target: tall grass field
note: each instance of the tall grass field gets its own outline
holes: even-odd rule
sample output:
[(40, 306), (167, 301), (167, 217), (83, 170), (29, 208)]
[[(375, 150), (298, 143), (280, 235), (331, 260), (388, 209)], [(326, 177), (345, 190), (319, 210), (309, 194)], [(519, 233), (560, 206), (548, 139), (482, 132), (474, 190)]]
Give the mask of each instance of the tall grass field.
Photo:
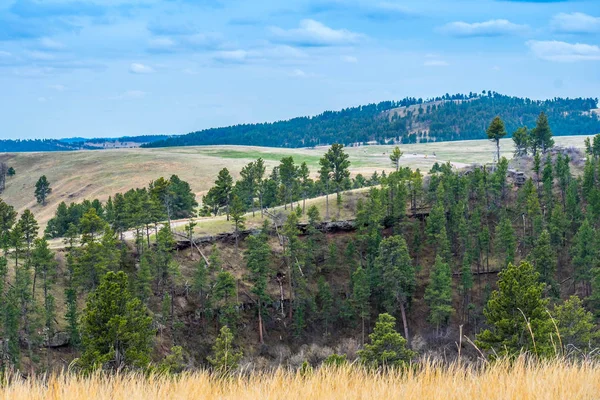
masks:
[(280, 370), (270, 373), (249, 373), (223, 379), (206, 372), (196, 372), (172, 377), (164, 376), (146, 377), (134, 374), (96, 375), (87, 377), (71, 374), (54, 375), (28, 379), (22, 378), (9, 378), (0, 389), (0, 399), (25, 400), (124, 399), (128, 400), (189, 399), (284, 399), (288, 400), (331, 399), (401, 399), (406, 400), (449, 399), (504, 399), (600, 399), (600, 364), (591, 362), (571, 362), (563, 360), (542, 362), (528, 362), (521, 359), (513, 363), (501, 362), (475, 367), (455, 364), (445, 367), (429, 361), (408, 371), (368, 372), (359, 368), (349, 367), (333, 369), (323, 368), (307, 373)]

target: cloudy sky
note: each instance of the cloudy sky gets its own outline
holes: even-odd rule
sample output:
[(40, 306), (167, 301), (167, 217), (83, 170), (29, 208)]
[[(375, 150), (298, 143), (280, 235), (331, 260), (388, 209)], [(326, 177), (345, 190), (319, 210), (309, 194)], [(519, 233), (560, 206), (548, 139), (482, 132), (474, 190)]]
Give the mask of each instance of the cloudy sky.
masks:
[(600, 0), (563, 1), (425, 0), (268, 0), (104, 0), (95, 2), (75, 0), (0, 0), (0, 138), (110, 137), (142, 134), (183, 133), (204, 128), (248, 122), (272, 121), (344, 107), (411, 96), (424, 98), (449, 93), (489, 90), (541, 99), (559, 96), (597, 96), (600, 92)]

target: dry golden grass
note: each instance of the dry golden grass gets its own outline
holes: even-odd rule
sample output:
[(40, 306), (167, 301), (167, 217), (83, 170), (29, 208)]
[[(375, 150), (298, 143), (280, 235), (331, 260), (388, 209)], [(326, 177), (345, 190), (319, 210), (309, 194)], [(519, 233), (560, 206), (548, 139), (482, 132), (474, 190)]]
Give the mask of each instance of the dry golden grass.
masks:
[(501, 362), (485, 368), (460, 367), (456, 365), (445, 368), (429, 362), (415, 372), (368, 373), (358, 368), (336, 369), (321, 369), (306, 376), (293, 372), (279, 371), (272, 373), (258, 373), (227, 380), (218, 379), (206, 372), (189, 373), (175, 378), (163, 377), (145, 378), (136, 374), (98, 375), (87, 378), (69, 374), (37, 379), (16, 379), (0, 389), (0, 398), (15, 400), (58, 399), (62, 400), (81, 399), (143, 400), (164, 399), (284, 399), (288, 400), (327, 399), (400, 399), (404, 400), (445, 399), (484, 399), (488, 400), (501, 399), (597, 399), (600, 394), (600, 365), (593, 363), (576, 364), (568, 362), (554, 361), (542, 363), (529, 363), (521, 360), (512, 365)]

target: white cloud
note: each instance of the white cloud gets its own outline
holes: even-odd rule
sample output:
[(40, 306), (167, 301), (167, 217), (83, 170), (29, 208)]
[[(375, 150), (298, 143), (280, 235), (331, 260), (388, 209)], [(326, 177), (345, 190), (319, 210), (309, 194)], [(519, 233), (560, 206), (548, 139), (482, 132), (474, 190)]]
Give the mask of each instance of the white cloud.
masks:
[(591, 45), (579, 43), (572, 44), (570, 43), (559, 41), (541, 41), (532, 40), (525, 42), (535, 56), (544, 60), (560, 62), (570, 62), (596, 60), (600, 60), (600, 47), (596, 45)]
[(5, 58), (12, 58), (12, 54), (9, 52), (4, 51), (0, 51), (0, 59)]
[(215, 61), (223, 63), (240, 64), (262, 62), (294, 63), (300, 60), (307, 58), (307, 54), (300, 50), (291, 46), (285, 45), (277, 45), (268, 47), (249, 50), (240, 49), (219, 51), (214, 54), (213, 59)]
[(295, 77), (301, 77), (299, 78), (307, 77), (307, 75), (303, 70), (299, 69), (296, 69), (291, 72), (290, 76)]
[(347, 63), (357, 63), (358, 61), (357, 57), (351, 56), (346, 55), (341, 57), (342, 61), (343, 61)]
[(148, 51), (156, 53), (185, 52), (204, 50), (212, 50), (223, 49), (226, 45), (224, 38), (219, 33), (196, 33), (198, 34), (184, 35), (180, 35), (176, 37), (159, 36), (151, 39), (148, 43)]
[(143, 91), (139, 90), (128, 90), (118, 95), (111, 98), (111, 99), (115, 100), (126, 99), (124, 100), (135, 99), (139, 99), (145, 97), (147, 93)]
[(62, 43), (46, 37), (39, 39), (38, 44), (39, 42), (39, 46), (45, 49), (50, 50), (63, 50), (66, 46)]
[(40, 61), (48, 61), (55, 60), (56, 56), (53, 54), (47, 52), (39, 51), (33, 50), (35, 51), (27, 51), (24, 53), (28, 56), (27, 57), (33, 60)]
[(48, 88), (61, 92), (66, 90), (66, 87), (64, 85), (58, 84), (51, 84), (53, 85), (48, 85)]
[(595, 33), (600, 32), (600, 17), (596, 17), (578, 12), (572, 13), (559, 13), (552, 18), (551, 23), (552, 28), (555, 32), (564, 33)]
[(504, 19), (497, 19), (483, 22), (469, 23), (460, 21), (449, 23), (439, 28), (439, 31), (445, 34), (458, 37), (497, 36), (513, 35), (525, 33), (529, 30), (529, 26), (525, 25), (516, 24)]
[(333, 29), (317, 21), (310, 19), (305, 19), (300, 22), (299, 28), (286, 30), (279, 27), (272, 27), (271, 30), (274, 40), (280, 42), (293, 45), (310, 47), (311, 46), (339, 46), (348, 45), (356, 43), (363, 38), (363, 35), (344, 29)]
[(427, 67), (444, 67), (449, 65), (446, 61), (440, 60), (426, 60), (423, 65)]
[(237, 50), (219, 51), (212, 57), (216, 61), (226, 63), (244, 63), (249, 59), (250, 53), (244, 50), (239, 49)]
[(139, 63), (132, 63), (130, 66), (129, 71), (130, 73), (139, 74), (146, 74), (154, 72), (154, 70), (152, 67)]

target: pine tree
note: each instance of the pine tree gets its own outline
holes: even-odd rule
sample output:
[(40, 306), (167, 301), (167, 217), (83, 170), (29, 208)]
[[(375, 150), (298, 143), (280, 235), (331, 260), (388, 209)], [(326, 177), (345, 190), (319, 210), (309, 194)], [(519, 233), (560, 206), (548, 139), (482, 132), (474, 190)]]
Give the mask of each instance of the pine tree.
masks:
[(447, 325), (450, 317), (454, 314), (455, 310), (452, 306), (452, 274), (449, 265), (443, 261), (441, 257), (437, 256), (433, 267), (430, 273), (429, 283), (425, 291), (424, 299), (430, 310), (429, 317), (429, 321), (436, 326), (436, 333), (440, 336), (440, 328)]
[(471, 268), (471, 257), (469, 253), (470, 252), (466, 252), (463, 258), (463, 262), (461, 268), (461, 272), (460, 289), (462, 296), (462, 318), (463, 322), (468, 321), (469, 317), (469, 308), (471, 295), (471, 291), (473, 287), (474, 283), (474, 279), (473, 274)]
[(321, 275), (317, 283), (317, 293), (316, 300), (319, 314), (324, 324), (324, 328), (325, 336), (329, 336), (329, 325), (333, 317), (332, 310), (333, 312), (333, 297), (329, 283)]
[(530, 263), (534, 266), (540, 277), (540, 282), (543, 282), (546, 286), (545, 293), (547, 293), (554, 297), (558, 297), (559, 293), (559, 289), (554, 277), (556, 270), (556, 256), (551, 244), (550, 235), (547, 230), (543, 230), (537, 241), (536, 241), (533, 249), (528, 258)]
[(238, 368), (239, 362), (242, 359), (243, 355), (242, 351), (235, 349), (233, 344), (234, 338), (232, 331), (230, 330), (228, 326), (223, 326), (220, 331), (220, 333), (216, 340), (212, 350), (212, 356), (208, 356), (208, 361), (216, 372), (223, 376), (226, 376), (230, 374)]
[(228, 326), (232, 329), (235, 329), (238, 321), (238, 315), (235, 308), (236, 303), (237, 285), (235, 277), (229, 272), (225, 271), (222, 271), (218, 273), (213, 289), (213, 295), (215, 303), (219, 309), (219, 321), (222, 326)]
[(379, 247), (379, 254), (375, 261), (375, 268), (381, 273), (384, 293), (384, 305), (390, 313), (400, 309), (404, 328), (405, 337), (409, 340), (409, 333), (408, 324), (406, 316), (406, 309), (408, 302), (412, 295), (416, 284), (415, 269), (412, 263), (405, 240), (399, 236), (393, 236), (383, 240)]
[(532, 147), (535, 155), (538, 149), (542, 151), (542, 153), (546, 153), (546, 151), (554, 146), (554, 141), (552, 138), (552, 133), (549, 125), (547, 115), (543, 112), (541, 112), (536, 122), (536, 126), (532, 132)]
[(146, 367), (150, 360), (149, 355), (151, 351), (154, 332), (151, 326), (152, 320), (145, 305), (130, 293), (127, 275), (122, 271), (117, 273), (109, 272), (105, 275), (97, 289), (90, 294), (82, 316), (81, 336), (84, 351), (78, 363), (84, 370), (91, 370), (101, 367), (107, 367), (114, 369), (125, 367)]
[(244, 215), (245, 213), (244, 205), (240, 198), (234, 194), (231, 202), (230, 213), (234, 225), (235, 245), (237, 251), (238, 247), (238, 240), (240, 231), (244, 229), (244, 225), (245, 219)]
[(574, 280), (575, 284), (580, 286), (583, 296), (586, 297), (591, 294), (591, 288), (592, 270), (593, 266), (597, 264), (598, 260), (598, 249), (594, 246), (590, 244), (595, 242), (595, 232), (589, 220), (585, 219), (574, 238), (571, 249), (574, 268)]
[(407, 340), (395, 330), (395, 318), (387, 313), (379, 315), (375, 325), (374, 331), (369, 335), (370, 343), (364, 345), (364, 349), (357, 351), (360, 362), (366, 366), (374, 368), (385, 367), (406, 367), (416, 353), (407, 348)]
[(57, 273), (56, 269), (58, 263), (54, 260), (54, 255), (48, 246), (48, 242), (43, 239), (35, 239), (31, 257), (31, 263), (34, 270), (34, 274), (32, 292), (32, 297), (35, 297), (35, 285), (38, 275), (42, 280), (42, 285), (44, 302), (45, 318), (45, 328), (51, 337), (54, 333), (55, 307), (54, 297), (52, 294), (52, 287), (55, 282)]
[(519, 157), (526, 156), (530, 147), (529, 138), (529, 133), (526, 126), (518, 128), (513, 134), (512, 137), (514, 144), (515, 149), (514, 153), (515, 157)]
[(398, 172), (400, 159), (402, 157), (403, 153), (397, 145), (392, 151), (389, 157), (392, 163), (396, 170), (396, 172)]
[(506, 269), (499, 273), (498, 289), (493, 292), (484, 310), (484, 314), (487, 322), (490, 327), (477, 335), (476, 345), (485, 350), (493, 350), (494, 354), (500, 356), (518, 356), (523, 350), (538, 356), (549, 356), (553, 354), (552, 337), (554, 328), (546, 309), (548, 301), (543, 298), (544, 284), (539, 281), (539, 275), (531, 264), (523, 262), (519, 265), (509, 264)]
[(563, 351), (568, 352), (573, 349), (595, 349), (600, 342), (600, 332), (594, 322), (594, 315), (585, 309), (581, 300), (576, 296), (572, 296), (560, 305), (555, 305), (551, 314), (555, 320), (560, 335)]
[(319, 183), (323, 186), (326, 198), (326, 208), (325, 219), (329, 221), (329, 199), (331, 179), (332, 169), (328, 158), (325, 155), (319, 160), (320, 168), (318, 172), (319, 174)]
[(500, 139), (504, 137), (507, 133), (505, 128), (504, 123), (499, 116), (496, 116), (491, 123), (487, 129), (486, 132), (488, 139), (495, 142), (497, 150), (497, 157), (496, 159), (499, 163), (500, 159), (500, 142), (499, 144)]
[(142, 303), (147, 304), (148, 301), (153, 294), (152, 287), (153, 275), (152, 277), (151, 263), (150, 256), (146, 253), (140, 258), (139, 268), (136, 277), (137, 278), (135, 283), (136, 287), (136, 293), (138, 297), (142, 302)]
[(361, 320), (362, 333), (361, 338), (361, 343), (364, 344), (365, 338), (365, 319), (369, 318), (370, 314), (370, 303), (369, 301), (371, 293), (368, 276), (365, 270), (359, 264), (352, 276), (353, 290), (352, 301), (356, 314)]
[(36, 183), (34, 195), (38, 203), (44, 206), (46, 205), (46, 200), (48, 196), (52, 191), (50, 184), (47, 179), (45, 175), (42, 175)]
[(505, 214), (501, 219), (499, 223), (496, 227), (495, 238), (495, 243), (496, 247), (505, 257), (502, 267), (514, 262), (517, 244), (517, 239), (510, 219)]
[(325, 157), (328, 161), (331, 172), (331, 179), (334, 185), (336, 192), (336, 196), (338, 200), (338, 218), (340, 217), (341, 197), (340, 193), (343, 188), (343, 183), (350, 175), (349, 171), (350, 163), (348, 154), (344, 152), (342, 144), (333, 144), (325, 155)]
[(268, 224), (266, 220), (262, 231), (259, 236), (248, 236), (246, 240), (247, 245), (247, 249), (245, 253), (245, 258), (247, 267), (250, 272), (250, 280), (253, 285), (251, 292), (257, 297), (256, 301), (257, 305), (258, 325), (259, 339), (261, 344), (264, 343), (263, 332), (264, 332), (263, 315), (264, 313), (263, 304), (268, 303), (271, 299), (267, 291), (268, 276), (270, 271), (269, 266), (269, 260), (271, 256), (271, 249), (268, 243), (268, 236), (267, 234)]

